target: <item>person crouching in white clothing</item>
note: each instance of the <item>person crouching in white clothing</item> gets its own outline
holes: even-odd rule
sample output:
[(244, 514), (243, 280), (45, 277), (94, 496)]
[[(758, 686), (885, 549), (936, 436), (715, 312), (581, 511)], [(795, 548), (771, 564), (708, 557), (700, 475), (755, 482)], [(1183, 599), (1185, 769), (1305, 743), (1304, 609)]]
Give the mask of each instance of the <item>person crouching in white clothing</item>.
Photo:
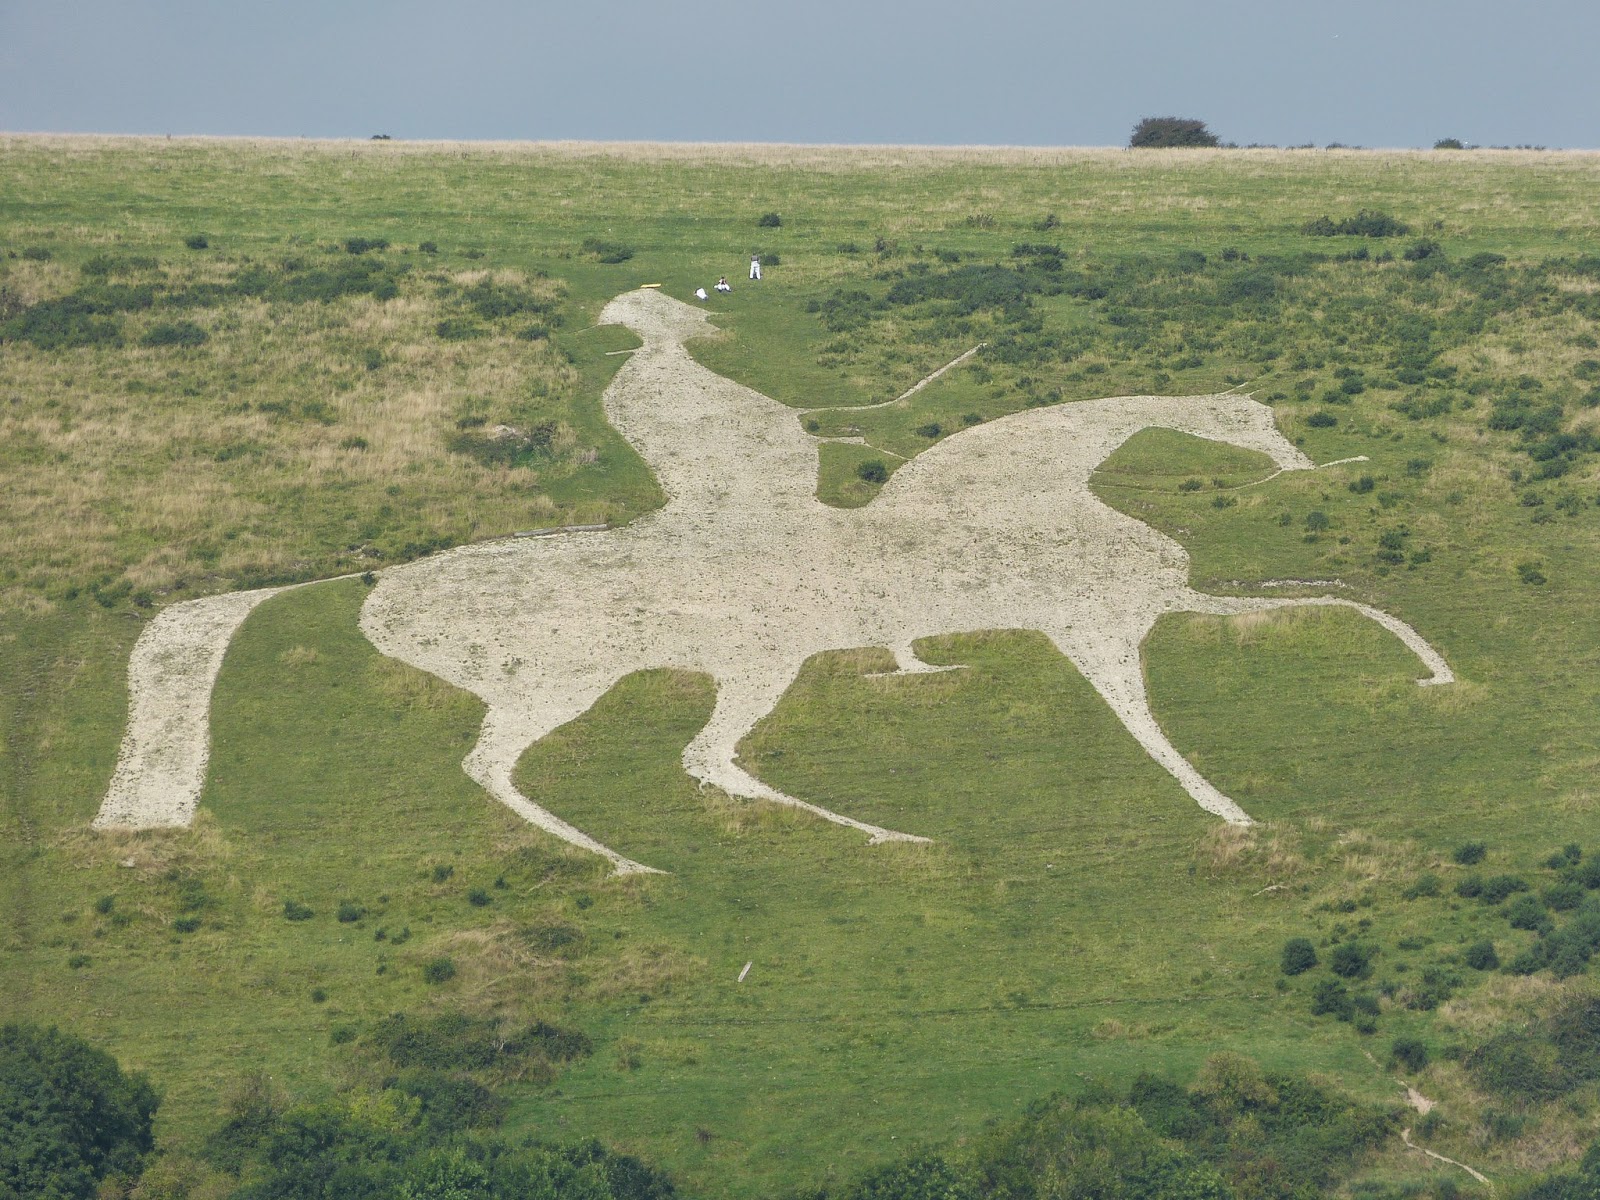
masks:
[(719, 278), (713, 289), (723, 293), (731, 293), (731, 286), (728, 282), (725, 276)]

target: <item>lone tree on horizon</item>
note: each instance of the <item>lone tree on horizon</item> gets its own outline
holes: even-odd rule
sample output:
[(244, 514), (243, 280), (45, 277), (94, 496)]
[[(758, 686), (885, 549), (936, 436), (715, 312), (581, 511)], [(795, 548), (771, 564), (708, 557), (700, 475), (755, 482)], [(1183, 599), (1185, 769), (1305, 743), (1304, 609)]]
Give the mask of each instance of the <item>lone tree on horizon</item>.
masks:
[(1134, 129), (1128, 143), (1129, 148), (1200, 147), (1217, 147), (1220, 139), (1208, 130), (1205, 123), (1200, 120), (1167, 116), (1143, 118)]

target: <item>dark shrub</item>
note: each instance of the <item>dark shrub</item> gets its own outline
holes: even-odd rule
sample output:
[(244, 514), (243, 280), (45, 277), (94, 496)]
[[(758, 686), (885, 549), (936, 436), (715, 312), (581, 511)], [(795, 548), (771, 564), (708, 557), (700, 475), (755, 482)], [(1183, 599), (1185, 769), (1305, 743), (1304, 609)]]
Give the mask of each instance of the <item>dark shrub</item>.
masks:
[(1520, 876), (1500, 875), (1485, 879), (1482, 890), (1478, 898), (1488, 904), (1498, 904), (1514, 894), (1528, 891), (1528, 885)]
[(605, 264), (618, 264), (633, 258), (634, 250), (625, 244), (610, 242), (599, 239), (590, 238), (584, 240), (581, 247), (584, 252), (592, 256), (599, 262)]
[(1201, 147), (1217, 147), (1220, 139), (1208, 129), (1202, 120), (1167, 117), (1144, 117), (1133, 130), (1128, 143), (1130, 148)]
[(1318, 982), (1313, 993), (1311, 1011), (1312, 1015), (1331, 1015), (1340, 1020), (1349, 1020), (1353, 1012), (1353, 1006), (1346, 987), (1336, 980), (1325, 979)]
[(467, 897), (469, 904), (475, 907), (487, 907), (491, 902), (491, 897), (486, 889), (479, 887), (468, 890)]
[(1450, 998), (1460, 981), (1458, 977), (1441, 966), (1429, 965), (1422, 970), (1419, 982), (1410, 987), (1406, 1005), (1410, 1009), (1421, 1011), (1431, 1011)]
[(447, 318), (435, 324), (436, 335), (444, 341), (464, 341), (477, 339), (487, 336), (489, 331), (474, 321), (462, 318)]
[(293, 900), (287, 900), (284, 904), (283, 912), (286, 919), (295, 922), (308, 920), (314, 916), (313, 910), (307, 906)]
[(388, 239), (378, 238), (352, 237), (344, 240), (344, 247), (347, 252), (354, 255), (387, 249), (389, 245)]
[(1429, 1063), (1429, 1055), (1426, 1045), (1421, 1039), (1413, 1037), (1401, 1037), (1395, 1039), (1391, 1046), (1391, 1055), (1396, 1064), (1409, 1071), (1414, 1072), (1422, 1070)]
[(1370, 475), (1364, 474), (1348, 484), (1348, 489), (1352, 492), (1358, 494), (1366, 494), (1372, 492), (1375, 487), (1375, 479)]
[(1497, 1035), (1467, 1056), (1464, 1064), (1477, 1085), (1494, 1096), (1521, 1100), (1542, 1100), (1552, 1098), (1565, 1092), (1570, 1086), (1555, 1048), (1551, 1043), (1528, 1033), (1506, 1032)]
[(1441, 891), (1441, 880), (1437, 875), (1430, 873), (1421, 876), (1402, 892), (1403, 899), (1409, 900), (1416, 900), (1422, 898), (1437, 897)]
[(1289, 976), (1297, 975), (1317, 965), (1318, 960), (1314, 946), (1309, 939), (1301, 937), (1287, 939), (1282, 949), (1280, 963), (1282, 973)]
[(1544, 904), (1541, 899), (1531, 894), (1522, 894), (1507, 905), (1504, 914), (1512, 928), (1534, 931), (1547, 931), (1552, 927)]
[(1443, 255), (1442, 246), (1437, 241), (1430, 239), (1420, 239), (1406, 248), (1402, 257), (1407, 261), (1415, 262)]
[(1545, 888), (1541, 894), (1546, 905), (1554, 911), (1565, 912), (1577, 908), (1583, 898), (1583, 889), (1576, 881), (1564, 881)]
[(209, 248), (209, 243), (206, 236), (199, 234), (189, 235), (185, 240), (184, 245), (191, 250), (204, 250)]
[(446, 1134), (472, 1128), (490, 1128), (500, 1124), (508, 1107), (507, 1102), (468, 1076), (429, 1070), (413, 1070), (402, 1073), (395, 1082), (399, 1089), (420, 1101), (423, 1119), (435, 1134)]
[(978, 1200), (979, 1193), (972, 1183), (937, 1154), (929, 1153), (870, 1171), (854, 1181), (840, 1193), (841, 1200)]
[(112, 1175), (136, 1179), (153, 1144), (152, 1126), (159, 1098), (141, 1075), (125, 1075), (111, 1056), (55, 1029), (8, 1024), (0, 1028), (0, 1195), (58, 1200), (88, 1200), (96, 1195), (100, 1182)]
[(1377, 953), (1377, 947), (1371, 944), (1351, 941), (1342, 943), (1330, 951), (1329, 962), (1330, 969), (1339, 976), (1352, 979), (1366, 977), (1370, 972), (1370, 963)]
[(859, 479), (870, 484), (881, 484), (887, 481), (889, 473), (885, 464), (880, 460), (873, 459), (859, 464), (856, 468), (856, 473)]
[(780, 227), (782, 223), (780, 215), (775, 212), (769, 212), (762, 215), (757, 222), (758, 227), (769, 228), (775, 228)]
[(442, 956), (429, 961), (423, 966), (422, 973), (424, 980), (431, 984), (443, 984), (456, 977), (457, 971), (452, 959), (446, 956)]
[(342, 923), (355, 923), (364, 918), (367, 913), (367, 909), (351, 901), (346, 900), (339, 904), (336, 915), (338, 921)]
[(173, 930), (180, 933), (191, 933), (197, 931), (201, 925), (201, 918), (193, 915), (175, 917), (172, 923)]
[(47, 247), (31, 246), (23, 249), (20, 256), (25, 260), (34, 261), (48, 261), (52, 259), (54, 253)]
[(424, 241), (419, 244), (418, 249), (420, 252), (428, 254), (436, 254), (439, 252), (436, 243), (429, 241)]
[(310, 999), (315, 1004), (321, 1004), (326, 1002), (328, 995), (326, 989), (319, 987), (314, 987), (310, 993)]
[(942, 434), (942, 427), (937, 423), (929, 423), (918, 427), (913, 431), (919, 436), (930, 439), (937, 439)]
[(1178, 484), (1178, 490), (1181, 492), (1192, 492), (1201, 490), (1203, 486), (1202, 482), (1198, 479), (1190, 478)]
[(115, 903), (115, 897), (112, 895), (107, 895), (98, 898), (94, 903), (93, 907), (96, 912), (102, 915), (110, 914), (113, 910)]
[(1452, 860), (1460, 865), (1469, 866), (1478, 864), (1485, 859), (1487, 852), (1486, 843), (1475, 841), (1469, 841), (1458, 846), (1452, 853)]
[(1467, 947), (1463, 955), (1463, 960), (1468, 967), (1480, 971), (1495, 970), (1499, 965), (1499, 959), (1492, 940), (1485, 939), (1473, 943)]
[(203, 328), (189, 321), (156, 324), (140, 340), (141, 345), (147, 347), (162, 347), (166, 346), (193, 347), (201, 345), (208, 340), (208, 334)]
[(441, 863), (434, 866), (431, 873), (433, 882), (438, 883), (443, 883), (449, 880), (452, 876), (454, 872), (454, 867), (450, 864)]
[(1374, 210), (1362, 209), (1354, 215), (1336, 222), (1324, 215), (1302, 226), (1302, 233), (1311, 236), (1359, 236), (1373, 238), (1403, 236), (1411, 232), (1410, 227), (1388, 214)]
[(1330, 527), (1330, 521), (1326, 514), (1320, 511), (1315, 510), (1307, 514), (1305, 521), (1306, 528), (1313, 533), (1325, 531)]

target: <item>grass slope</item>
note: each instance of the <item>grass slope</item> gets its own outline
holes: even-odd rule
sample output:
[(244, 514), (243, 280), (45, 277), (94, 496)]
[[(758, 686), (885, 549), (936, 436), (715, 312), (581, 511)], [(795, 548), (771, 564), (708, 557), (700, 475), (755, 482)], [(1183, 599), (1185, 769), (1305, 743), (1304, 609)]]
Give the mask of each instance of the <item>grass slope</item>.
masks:
[[(304, 1095), (326, 1094), (350, 1069), (340, 1039), (393, 1011), (456, 1009), (581, 1027), (597, 1051), (555, 1077), (517, 1084), (514, 1130), (599, 1135), (669, 1166), (695, 1194), (749, 1196), (856, 1170), (918, 1142), (965, 1136), (1048, 1090), (1155, 1068), (1185, 1077), (1215, 1048), (1239, 1049), (1274, 1067), (1321, 1071), (1373, 1100), (1397, 1095), (1381, 1060), (1392, 1036), (1415, 1033), (1440, 1051), (1419, 1084), (1445, 1103), (1429, 1144), (1503, 1178), (1547, 1166), (1595, 1131), (1583, 1104), (1524, 1105), (1518, 1126), (1460, 1065), (1477, 1040), (1583, 983), (1465, 973), (1460, 948), (1492, 934), (1506, 959), (1535, 936), (1450, 893), (1460, 840), (1488, 841), (1494, 870), (1528, 872), (1563, 843), (1597, 844), (1594, 731), (1600, 698), (1595, 457), (1578, 447), (1541, 460), (1506, 414), (1560, 400), (1559, 434), (1582, 434), (1597, 329), (1580, 252), (1600, 219), (1592, 155), (1261, 153), (1166, 155), (368, 146), (10, 138), (0, 142), (9, 187), (0, 212), (0, 288), (24, 306), (145, 279), (152, 306), (116, 310), (125, 345), (0, 348), (0, 459), (21, 550), (0, 567), (0, 714), (4, 720), (0, 1009), (91, 1036), (160, 1082), (167, 1144), (192, 1147), (240, 1073), (261, 1067)], [(871, 447), (828, 446), (818, 489), (834, 503), (871, 502), (856, 465), (911, 454), (975, 418), (1096, 394), (1216, 390), (1250, 379), (1314, 460), (1370, 460), (1271, 480), (1258, 457), (1158, 430), (1136, 436), (1097, 472), (1098, 494), (1186, 545), (1197, 586), (1219, 592), (1296, 579), (1403, 615), (1448, 656), (1461, 683), (1419, 690), (1413, 658), (1380, 628), (1348, 610), (1162, 621), (1145, 648), (1155, 710), (1179, 748), (1268, 827), (1250, 836), (1217, 829), (1126, 736), (1087, 685), (1034, 633), (979, 632), (922, 646), (958, 673), (876, 680), (887, 658), (867, 648), (818, 657), (743, 750), (756, 773), (794, 794), (938, 840), (931, 847), (865, 846), (854, 833), (694, 789), (677, 758), (712, 703), (707, 680), (664, 672), (635, 675), (520, 764), (527, 792), (611, 845), (673, 874), (619, 882), (511, 819), (459, 772), (481, 711), (475, 701), (374, 653), (355, 630), (358, 580), (292, 592), (258, 609), (231, 647), (215, 699), (213, 773), (195, 830), (112, 838), (85, 831), (117, 753), (127, 655), (150, 606), (259, 577), (306, 577), (533, 524), (594, 516), (621, 521), (659, 502), (646, 470), (600, 420), (598, 396), (631, 340), (591, 326), (599, 305), (622, 288), (659, 281), (680, 296), (726, 272), (736, 281), (701, 360), (798, 408), (883, 400), (984, 339), (1000, 346), (894, 409), (817, 415), (817, 432), (866, 437)], [(1380, 944), (1374, 981), (1395, 983), (1373, 1037), (1308, 1010), (1313, 977), (1281, 980), (1277, 948), (1297, 935)], [(1071, 290), (961, 310), (965, 294), (892, 302), (900, 284), (1017, 263), (1015, 245), (1060, 244)], [(1448, 268), (1350, 258), (1365, 240), (1306, 238), (1305, 221), (1384, 207), (1443, 244)], [(173, 293), (268, 270), (270, 290), (184, 310), (211, 335), (197, 348), (140, 347)], [(294, 301), (294, 281), (358, 257), (382, 263), (397, 292)], [(1427, 967), (1458, 971), (1462, 996), (1431, 1012), (1403, 1002)], [(1402, 310), (1427, 323), (1432, 356), (1415, 384), (1392, 318)], [(504, 424), (531, 438), (520, 460), (459, 443)], [(470, 296), (489, 283), (549, 306), (487, 316)], [(1252, 300), (1248, 272), (1316, 252)], [(739, 268), (755, 249), (782, 256), (757, 290)], [(1404, 890), (1430, 871), (1445, 880), (1441, 897), (1407, 902)], [(1389, 1179), (1426, 1169), (1398, 1150), (1373, 1169)], [(1480, 251), (1507, 256), (1503, 277), (1462, 264)], [(387, 238), (389, 249), (349, 255), (351, 236)], [(430, 985), (423, 966), (445, 956), (458, 974)], [(156, 260), (101, 276), (95, 258)], [(447, 320), (481, 326), (482, 337), (441, 337)]]

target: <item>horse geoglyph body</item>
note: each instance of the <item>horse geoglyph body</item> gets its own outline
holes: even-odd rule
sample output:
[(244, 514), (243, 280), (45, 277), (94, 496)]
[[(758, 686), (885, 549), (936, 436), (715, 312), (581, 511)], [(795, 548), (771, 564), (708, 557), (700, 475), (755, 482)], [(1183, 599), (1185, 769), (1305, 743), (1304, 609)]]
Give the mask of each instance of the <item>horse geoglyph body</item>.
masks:
[[(995, 628), (1041, 630), (1080, 669), (1136, 738), (1203, 808), (1229, 821), (1248, 823), (1248, 815), (1200, 775), (1171, 745), (1148, 709), (1139, 645), (1163, 612), (1231, 614), (1297, 604), (1345, 604), (1381, 622), (1423, 658), (1433, 684), (1452, 680), (1448, 666), (1409, 625), (1367, 606), (1334, 598), (1215, 598), (1189, 589), (1187, 554), (1178, 543), (1104, 504), (1089, 491), (1090, 473), (1135, 431), (1157, 425), (1263, 452), (1286, 471), (1314, 465), (1277, 431), (1271, 410), (1242, 395), (1116, 398), (1035, 409), (974, 427), (935, 445), (896, 472), (873, 503), (858, 510), (835, 510), (816, 500), (817, 444), (787, 407), (698, 366), (682, 344), (709, 331), (704, 313), (651, 290), (612, 300), (600, 321), (627, 325), (644, 340), (605, 393), (607, 418), (652, 467), (668, 497), (665, 507), (617, 530), (466, 546), (384, 571), (361, 612), (361, 629), (379, 650), (475, 693), (490, 710), (465, 769), (495, 797), (551, 833), (607, 857), (619, 872), (651, 870), (598, 843), (520, 793), (511, 776), (527, 747), (584, 712), (627, 673), (661, 666), (703, 672), (716, 681), (716, 708), (682, 759), (690, 774), (731, 794), (791, 804), (883, 840), (918, 840), (782, 794), (738, 766), (737, 743), (777, 702), (808, 657), (822, 651), (876, 645), (892, 648), (902, 671), (926, 670), (912, 650), (917, 638)], [(204, 774), (203, 716), (198, 776), (178, 821), (141, 819), (140, 761), (160, 749), (138, 734), (141, 693), (153, 704), (184, 687), (141, 681), (134, 670), (129, 740), (98, 824), (184, 823), (192, 814)], [(159, 617), (145, 636), (182, 643), (182, 630), (158, 631)]]

